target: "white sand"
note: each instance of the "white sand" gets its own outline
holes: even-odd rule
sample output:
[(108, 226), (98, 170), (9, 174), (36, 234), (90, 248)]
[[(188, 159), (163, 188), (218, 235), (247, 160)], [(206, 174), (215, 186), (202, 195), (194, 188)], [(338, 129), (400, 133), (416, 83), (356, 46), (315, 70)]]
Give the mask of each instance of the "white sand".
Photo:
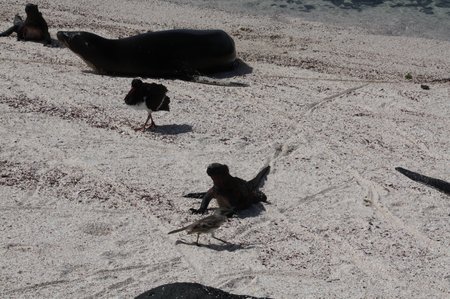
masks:
[[(253, 73), (231, 79), (250, 84), (248, 88), (228, 88), (174, 80), (144, 80), (166, 84), (171, 100), (171, 113), (154, 113), (154, 119), (161, 127), (158, 132), (135, 133), (131, 128), (144, 122), (146, 114), (127, 108), (123, 101), (132, 79), (96, 75), (70, 50), (16, 41), (14, 36), (0, 39), (0, 211), (0, 298), (129, 298), (161, 284), (179, 281), (198, 282), (234, 293), (277, 298), (449, 298), (450, 281), (450, 201), (447, 195), (412, 181), (393, 169), (399, 166), (450, 181), (450, 83), (430, 81), (450, 77), (450, 43), (445, 41), (368, 35), (364, 32), (286, 18), (255, 17), (169, 4), (162, 1), (37, 1), (55, 39), (57, 30), (86, 30), (110, 37), (122, 37), (149, 30), (177, 28), (222, 28), (234, 36), (239, 56), (253, 68)], [(200, 218), (187, 212), (200, 201), (182, 198), (182, 193), (204, 191), (212, 183), (204, 170), (212, 162), (227, 163), (232, 174), (249, 179), (267, 162), (273, 167), (263, 190), (272, 204), (248, 211), (226, 223), (215, 235), (236, 245), (228, 246), (202, 235), (203, 247), (175, 244), (177, 240), (194, 241), (194, 236), (167, 235), (168, 231)], [(0, 1), (0, 28), (6, 29), (17, 11), (23, 15), (24, 1)], [(413, 75), (413, 81), (404, 80), (405, 73)], [(431, 90), (420, 89), (424, 81)]]

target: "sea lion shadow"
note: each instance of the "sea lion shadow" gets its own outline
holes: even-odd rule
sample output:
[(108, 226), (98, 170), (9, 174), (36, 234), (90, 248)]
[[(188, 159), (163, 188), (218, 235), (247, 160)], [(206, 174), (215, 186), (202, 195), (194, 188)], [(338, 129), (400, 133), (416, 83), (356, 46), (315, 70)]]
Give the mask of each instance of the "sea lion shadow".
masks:
[(156, 127), (151, 129), (151, 133), (152, 132), (165, 135), (176, 135), (185, 133), (192, 132), (192, 126), (187, 124), (171, 124), (167, 125), (159, 125)]
[(50, 41), (50, 43), (45, 43), (45, 41), (41, 41), (25, 40), (18, 40), (18, 41), (23, 42), (30, 43), (28, 42), (40, 44), (44, 46), (44, 47), (55, 48), (63, 48), (65, 47), (61, 42), (56, 39), (51, 38)]
[(233, 78), (231, 77), (241, 76), (249, 74), (253, 72), (253, 68), (246, 63), (242, 60), (240, 59), (236, 59), (234, 63), (233, 68), (230, 70), (218, 72), (213, 74), (209, 75), (209, 77), (218, 79)]
[[(209, 73), (196, 73), (196, 75), (204, 76), (216, 79), (225, 79), (234, 77), (238, 76), (242, 76), (253, 72), (253, 68), (246, 63), (240, 59), (236, 59), (234, 63), (232, 68), (227, 70), (217, 71)], [(181, 75), (168, 75), (154, 76), (150, 76), (143, 74), (139, 75), (119, 74), (114, 74), (100, 73), (96, 70), (90, 69), (85, 69), (81, 71), (84, 73), (114, 77), (133, 78), (139, 77), (145, 79), (162, 79), (173, 80), (177, 79), (190, 82), (194, 80), (191, 74)], [(62, 42), (57, 41), (60, 47), (66, 47)]]
[(239, 250), (243, 250), (250, 249), (255, 247), (254, 245), (242, 244), (235, 244), (227, 242), (228, 243), (214, 244), (201, 244), (201, 243), (197, 245), (195, 242), (186, 242), (182, 240), (176, 240), (175, 245), (181, 244), (200, 247), (204, 247), (212, 250), (219, 251), (224, 251), (233, 252)]

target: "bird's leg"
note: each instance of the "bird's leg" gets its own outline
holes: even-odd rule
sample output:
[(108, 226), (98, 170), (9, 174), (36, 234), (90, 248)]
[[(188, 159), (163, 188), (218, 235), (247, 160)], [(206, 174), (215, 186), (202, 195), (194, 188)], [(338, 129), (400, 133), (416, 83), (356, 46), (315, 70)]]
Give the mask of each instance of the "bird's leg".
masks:
[(150, 128), (155, 128), (156, 126), (155, 122), (153, 120), (150, 112), (149, 111), (149, 116), (151, 120)]
[[(151, 118), (151, 114), (149, 111), (147, 119), (143, 126), (135, 129), (135, 131), (137, 131), (141, 130), (143, 133), (145, 130), (146, 126), (148, 122)], [(152, 121), (153, 123), (153, 120)]]
[(213, 236), (211, 237), (224, 243), (225, 243), (229, 244), (230, 243), (226, 241), (216, 237), (215, 236), (212, 232), (211, 236)]
[(197, 234), (197, 239), (195, 244), (198, 246), (199, 246), (199, 243), (198, 242), (200, 233)]

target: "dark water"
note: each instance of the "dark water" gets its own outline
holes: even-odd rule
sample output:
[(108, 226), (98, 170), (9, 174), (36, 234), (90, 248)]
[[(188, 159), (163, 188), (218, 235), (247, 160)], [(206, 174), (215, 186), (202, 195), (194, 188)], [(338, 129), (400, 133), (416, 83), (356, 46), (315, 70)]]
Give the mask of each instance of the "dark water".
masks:
[(239, 11), (252, 14), (283, 15), (298, 16), (306, 20), (342, 25), (360, 26), (373, 33), (389, 35), (400, 35), (450, 40), (450, 0), (264, 0), (260, 1), (256, 0), (173, 0), (172, 2), (217, 8), (229, 11)]

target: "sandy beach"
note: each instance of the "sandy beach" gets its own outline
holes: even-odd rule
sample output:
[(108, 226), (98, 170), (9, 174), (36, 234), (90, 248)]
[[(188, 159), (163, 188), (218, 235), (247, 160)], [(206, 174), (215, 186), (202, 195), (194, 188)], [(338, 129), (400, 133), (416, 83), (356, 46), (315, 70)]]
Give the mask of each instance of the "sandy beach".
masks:
[[(450, 298), (450, 196), (411, 180), (394, 169), (399, 166), (450, 182), (450, 42), (397, 36), (371, 35), (361, 29), (339, 27), (280, 16), (254, 16), (173, 4), (162, 1), (35, 1), (47, 22), (53, 39), (59, 30), (86, 30), (112, 39), (140, 33), (174, 28), (223, 29), (234, 38), (238, 56), (252, 71), (217, 80), (247, 83), (248, 87), (223, 87), (179, 80), (143, 79), (168, 86), (172, 111), (153, 113), (158, 128), (143, 133), (132, 130), (145, 121), (146, 113), (128, 108), (123, 100), (130, 88), (132, 78), (104, 76), (95, 73), (69, 49), (16, 41), (16, 35), (0, 38), (0, 265), (0, 298), (131, 298), (162, 284), (174, 282), (196, 282), (237, 294), (276, 298)], [(181, 197), (184, 193), (206, 191), (212, 184), (205, 167), (214, 162), (228, 164), (232, 175), (250, 180), (264, 165), (272, 166), (263, 190), (270, 202), (237, 214), (215, 233), (232, 244), (224, 244), (203, 234), (200, 247), (191, 244), (196, 236), (166, 233), (201, 218), (188, 210), (199, 207), (200, 200)], [(0, 31), (10, 27), (16, 12), (24, 16), (24, 2), (0, 0)]]

